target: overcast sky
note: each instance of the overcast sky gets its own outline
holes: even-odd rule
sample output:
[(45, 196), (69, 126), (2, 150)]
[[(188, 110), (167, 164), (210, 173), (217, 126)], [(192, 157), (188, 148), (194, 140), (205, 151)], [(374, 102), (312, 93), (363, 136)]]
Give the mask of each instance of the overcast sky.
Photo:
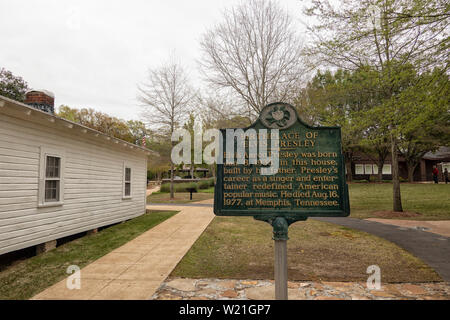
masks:
[[(202, 34), (220, 20), (222, 10), (240, 2), (237, 0), (77, 0), (0, 0), (0, 66), (25, 79), (31, 88), (51, 90), (56, 96), (55, 107), (64, 104), (77, 108), (90, 107), (124, 119), (139, 119), (140, 107), (137, 98), (137, 85), (144, 81), (148, 67), (155, 67), (167, 60), (172, 51), (180, 62), (188, 68), (193, 80), (197, 80), (196, 61), (200, 56), (199, 41)], [(300, 0), (280, 0), (280, 4), (289, 10), (295, 19), (300, 18), (302, 5)], [(194, 85), (199, 85), (199, 81), (194, 81)]]

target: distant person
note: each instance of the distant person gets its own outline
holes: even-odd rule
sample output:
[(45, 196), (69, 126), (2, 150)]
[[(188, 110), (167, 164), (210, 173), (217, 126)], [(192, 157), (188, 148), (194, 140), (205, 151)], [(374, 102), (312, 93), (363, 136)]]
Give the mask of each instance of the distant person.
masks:
[(433, 166), (433, 172), (432, 170), (433, 178), (434, 181), (437, 185), (438, 183), (438, 179), (439, 171), (437, 167), (435, 166)]
[(449, 179), (447, 167), (446, 169), (445, 167), (444, 172), (444, 180), (446, 184), (450, 181)]

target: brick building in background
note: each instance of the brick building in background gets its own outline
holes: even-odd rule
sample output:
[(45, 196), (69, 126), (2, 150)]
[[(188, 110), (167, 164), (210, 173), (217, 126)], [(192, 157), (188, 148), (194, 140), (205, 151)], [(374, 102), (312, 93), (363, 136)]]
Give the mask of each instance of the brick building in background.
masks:
[[(450, 173), (450, 147), (440, 147), (436, 152), (429, 152), (424, 155), (420, 161), (419, 165), (415, 169), (413, 177), (415, 182), (421, 182), (432, 181), (432, 169), (435, 164), (438, 168), (440, 174), (439, 181), (443, 182), (443, 171), (445, 167)], [(357, 152), (353, 157), (353, 161), (351, 165), (352, 169), (352, 180), (361, 180), (376, 181), (378, 174), (378, 167), (375, 161), (367, 155), (361, 152)], [(391, 180), (392, 178), (391, 158), (389, 154), (385, 161), (382, 171), (382, 176), (383, 180)], [(400, 177), (404, 180), (408, 180), (408, 172), (406, 163), (403, 158), (399, 154), (399, 171)]]

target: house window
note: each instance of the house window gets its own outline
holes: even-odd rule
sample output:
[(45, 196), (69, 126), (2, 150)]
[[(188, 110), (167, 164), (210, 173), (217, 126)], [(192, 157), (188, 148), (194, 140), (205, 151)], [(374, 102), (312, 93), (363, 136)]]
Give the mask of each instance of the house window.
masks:
[(373, 174), (378, 174), (378, 167), (375, 163), (373, 166)]
[(373, 174), (372, 168), (372, 164), (366, 164), (364, 167), (365, 174), (369, 174), (369, 175)]
[(40, 163), (39, 184), (38, 207), (57, 206), (63, 204), (63, 197), (64, 183), (63, 179), (64, 159), (64, 153), (58, 150), (41, 147)]
[(356, 175), (360, 175), (364, 174), (364, 166), (361, 164), (355, 164), (355, 173)]
[(382, 171), (382, 175), (383, 174), (387, 175), (392, 174), (391, 169), (391, 164), (384, 164)]
[(125, 198), (131, 198), (131, 189), (132, 185), (131, 176), (132, 171), (131, 167), (127, 166), (124, 166), (124, 177), (123, 196)]
[(443, 173), (446, 168), (450, 173), (450, 163), (442, 163), (442, 171)]
[(46, 156), (45, 192), (44, 201), (47, 202), (58, 202), (60, 199), (60, 186), (61, 158), (53, 156)]

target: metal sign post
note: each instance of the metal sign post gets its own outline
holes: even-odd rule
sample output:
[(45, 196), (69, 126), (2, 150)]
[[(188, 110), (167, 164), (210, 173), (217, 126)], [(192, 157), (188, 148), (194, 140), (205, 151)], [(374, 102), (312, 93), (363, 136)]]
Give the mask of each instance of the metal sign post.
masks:
[(269, 217), (255, 217), (256, 220), (264, 221), (272, 225), (273, 229), (274, 251), (274, 268), (275, 290), (275, 298), (278, 300), (288, 300), (288, 292), (287, 288), (288, 276), (287, 251), (288, 229), (289, 225), (297, 221), (305, 221), (307, 218), (291, 218), (277, 217), (273, 218)]
[(288, 277), (287, 273), (288, 269), (287, 264), (287, 241), (288, 239), (287, 234), (288, 226), (286, 220), (283, 218), (276, 218), (273, 225), (275, 231), (275, 225), (282, 231), (277, 234), (276, 235), (274, 230), (275, 256), (274, 266), (275, 278), (275, 298), (278, 300), (288, 300), (288, 294), (287, 285)]
[[(289, 225), (297, 221), (305, 221), (309, 216), (319, 217), (348, 216), (350, 212), (348, 189), (345, 179), (345, 163), (341, 148), (341, 132), (339, 127), (312, 127), (301, 121), (294, 107), (285, 103), (274, 103), (264, 107), (257, 121), (248, 128), (243, 128), (241, 132), (250, 131), (257, 135), (259, 130), (267, 135), (268, 129), (277, 129), (279, 134), (273, 140), (279, 149), (278, 170), (269, 176), (261, 176), (262, 164), (250, 164), (250, 160), (243, 164), (218, 164), (214, 198), (214, 213), (219, 216), (252, 216), (257, 220), (264, 221), (272, 225), (275, 251), (275, 299), (287, 299), (288, 268), (287, 263), (287, 245)], [(227, 150), (227, 136), (225, 130), (222, 130), (223, 141), (222, 150)], [(231, 145), (236, 147), (238, 140), (230, 136), (234, 141)], [(271, 143), (266, 142), (266, 146), (274, 147), (270, 136)], [(261, 140), (257, 144), (261, 149)]]
[(275, 244), (275, 263), (274, 267), (275, 275), (275, 298), (278, 300), (287, 300), (288, 298), (287, 283), (288, 279), (287, 272), (287, 240), (274, 240)]

